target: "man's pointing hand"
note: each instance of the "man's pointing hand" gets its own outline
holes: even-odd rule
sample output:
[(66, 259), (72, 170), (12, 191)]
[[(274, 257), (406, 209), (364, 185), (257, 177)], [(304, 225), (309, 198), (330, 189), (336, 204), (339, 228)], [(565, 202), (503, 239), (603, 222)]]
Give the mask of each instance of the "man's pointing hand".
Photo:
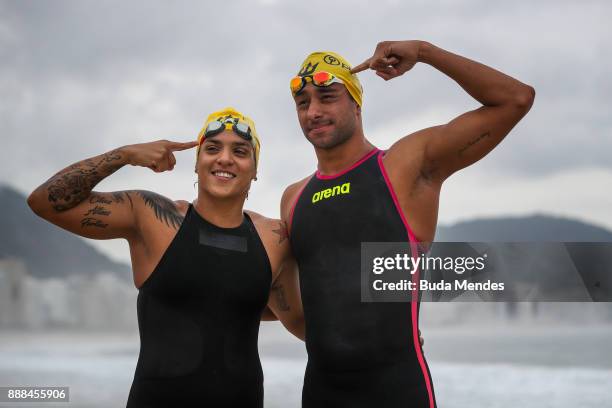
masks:
[(386, 80), (400, 76), (411, 69), (418, 62), (419, 50), (422, 41), (412, 40), (407, 41), (385, 41), (378, 44), (373, 55), (362, 63), (354, 67), (350, 72), (354, 74), (369, 69), (375, 70), (377, 75)]

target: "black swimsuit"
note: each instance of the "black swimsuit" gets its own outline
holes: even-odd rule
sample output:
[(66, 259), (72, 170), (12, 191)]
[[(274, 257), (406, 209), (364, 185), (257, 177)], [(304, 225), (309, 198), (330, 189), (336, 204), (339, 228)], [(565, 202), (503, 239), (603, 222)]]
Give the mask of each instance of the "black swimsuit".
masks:
[(334, 176), (324, 176), (317, 173), (305, 185), (294, 206), (291, 223), (291, 242), (299, 267), (300, 284), (306, 324), (306, 342), (308, 361), (304, 383), (302, 400), (304, 408), (345, 407), (400, 407), (435, 408), (435, 399), (430, 374), (418, 339), (418, 299), (408, 303), (361, 303), (361, 286), (360, 267), (362, 242), (394, 242), (409, 241), (412, 252), (416, 251), (417, 243), (405, 220), (382, 164), (382, 152), (375, 149), (349, 169)]
[(271, 267), (264, 247), (250, 218), (245, 214), (243, 223), (237, 228), (220, 228), (208, 222), (190, 205), (182, 225), (152, 274), (139, 289), (137, 306), (141, 348), (127, 407), (263, 407), (263, 375), (258, 353), (257, 342), (261, 314), (267, 302), (271, 281)]

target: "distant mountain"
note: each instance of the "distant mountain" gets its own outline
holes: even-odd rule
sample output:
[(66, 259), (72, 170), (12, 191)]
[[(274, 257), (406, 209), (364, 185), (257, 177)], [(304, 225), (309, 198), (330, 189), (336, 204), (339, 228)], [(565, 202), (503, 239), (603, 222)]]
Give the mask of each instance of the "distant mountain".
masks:
[[(60, 277), (72, 274), (93, 274), (103, 271), (112, 271), (123, 277), (131, 279), (131, 269), (129, 265), (113, 261), (89, 244), (83, 239), (65, 231), (37, 217), (27, 206), (26, 196), (10, 187), (0, 184), (0, 258), (12, 257), (22, 259), (32, 275), (39, 277)], [(461, 222), (448, 226), (439, 226), (435, 241), (492, 242), (521, 242), (525, 241), (578, 242), (612, 242), (612, 231), (588, 223), (564, 218), (541, 215), (524, 217), (484, 218)]]
[(57, 227), (36, 216), (27, 205), (25, 196), (12, 188), (5, 185), (0, 185), (0, 259), (9, 257), (21, 259), (25, 264), (30, 274), (37, 277), (61, 277), (73, 274), (96, 274), (102, 271), (116, 272), (121, 277), (131, 279), (131, 268), (127, 264), (115, 262), (89, 244), (83, 239)]
[(438, 226), (435, 241), (461, 242), (588, 242), (612, 242), (612, 231), (594, 225), (571, 219), (542, 215), (534, 215), (525, 217), (485, 218), (465, 221), (449, 226)]

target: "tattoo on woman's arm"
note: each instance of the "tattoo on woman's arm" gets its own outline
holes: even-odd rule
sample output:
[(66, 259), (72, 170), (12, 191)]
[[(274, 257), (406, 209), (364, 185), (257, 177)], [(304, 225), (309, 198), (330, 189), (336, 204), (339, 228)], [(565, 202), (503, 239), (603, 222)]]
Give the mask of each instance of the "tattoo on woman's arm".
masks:
[(81, 227), (91, 227), (106, 228), (109, 224), (96, 217), (107, 217), (112, 213), (110, 205), (115, 204), (125, 204), (125, 198), (127, 198), (130, 204), (131, 209), (133, 209), (133, 203), (130, 195), (130, 191), (118, 191), (120, 192), (106, 193), (98, 193), (94, 192), (90, 194), (89, 203), (92, 205), (84, 215), (84, 217), (81, 221)]
[(83, 215), (99, 215), (106, 216), (110, 215), (111, 212), (104, 207), (99, 205), (97, 205), (94, 207), (89, 209), (89, 211)]
[(89, 217), (82, 219), (81, 222), (81, 227), (92, 227), (105, 228), (109, 225), (106, 223), (104, 223), (100, 220), (95, 218)]
[(93, 188), (102, 180), (122, 167), (121, 161), (123, 157), (121, 151), (117, 149), (99, 156), (98, 160), (88, 159), (77, 163), (58, 173), (47, 181), (46, 185), (48, 194), (48, 199), (54, 209), (59, 212), (68, 210), (78, 205), (89, 196)]
[(174, 202), (158, 194), (148, 191), (136, 191), (143, 199), (147, 206), (151, 207), (153, 210), (157, 219), (163, 222), (170, 227), (178, 230), (183, 221), (184, 217), (179, 213)]

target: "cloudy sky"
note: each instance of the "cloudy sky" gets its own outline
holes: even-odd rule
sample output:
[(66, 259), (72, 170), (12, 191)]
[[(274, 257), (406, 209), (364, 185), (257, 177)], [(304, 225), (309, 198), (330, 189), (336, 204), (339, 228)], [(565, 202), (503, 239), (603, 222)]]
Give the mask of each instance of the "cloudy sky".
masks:
[[(63, 166), (122, 145), (164, 139), (185, 141), (194, 139), (208, 113), (231, 104), (254, 118), (263, 143), (259, 180), (254, 184), (247, 208), (278, 217), (278, 203), (284, 186), (314, 171), (316, 160), (298, 125), (287, 83), (309, 51), (334, 49), (355, 65), (370, 55), (379, 40), (422, 39), (498, 69), (535, 87), (538, 95), (530, 113), (494, 152), (477, 164), (451, 177), (443, 188), (439, 222), (446, 224), (473, 217), (541, 213), (569, 216), (612, 228), (612, 79), (611, 28), (612, 4), (608, 1), (544, 1), (492, 2), (487, 0), (304, 2), (258, 1), (223, 2), (119, 1), (0, 1), (0, 132), (3, 148), (0, 163), (0, 181), (27, 193)], [(364, 123), (366, 136), (382, 149), (397, 139), (421, 128), (445, 122), (478, 105), (450, 79), (421, 63), (404, 76), (386, 83), (371, 72), (360, 74), (364, 89)], [(98, 190), (151, 189), (174, 199), (194, 199), (193, 151), (178, 153), (175, 171), (158, 175), (142, 168), (124, 168), (101, 184)], [(129, 259), (124, 242), (97, 244), (116, 259)]]

